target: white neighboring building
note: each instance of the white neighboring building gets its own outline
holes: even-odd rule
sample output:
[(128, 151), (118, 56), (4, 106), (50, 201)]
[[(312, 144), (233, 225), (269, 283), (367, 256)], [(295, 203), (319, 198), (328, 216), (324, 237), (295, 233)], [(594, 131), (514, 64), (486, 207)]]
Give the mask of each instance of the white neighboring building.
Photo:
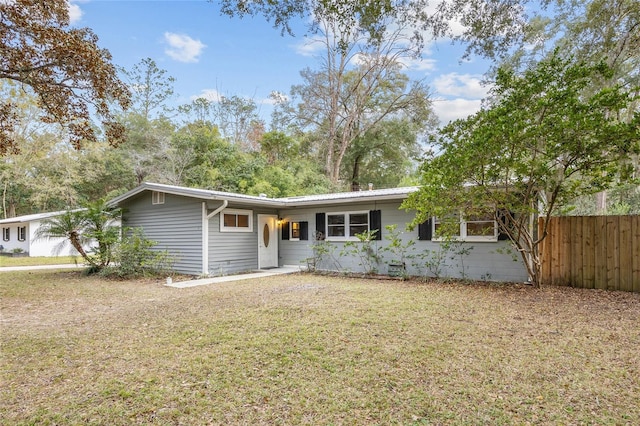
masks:
[(61, 252), (56, 254), (54, 248), (64, 240), (64, 238), (44, 238), (36, 239), (35, 236), (42, 220), (60, 215), (67, 211), (54, 212), (26, 215), (0, 220), (0, 226), (2, 233), (0, 236), (0, 246), (2, 246), (4, 252), (11, 252), (15, 249), (21, 249), (31, 257), (51, 257), (59, 255), (78, 255), (76, 251), (70, 244)]

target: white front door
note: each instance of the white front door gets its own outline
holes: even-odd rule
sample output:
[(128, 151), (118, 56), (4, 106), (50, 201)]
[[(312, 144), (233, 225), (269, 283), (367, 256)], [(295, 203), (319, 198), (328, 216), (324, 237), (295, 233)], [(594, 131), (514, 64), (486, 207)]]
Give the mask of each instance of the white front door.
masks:
[(258, 266), (261, 270), (263, 268), (278, 267), (278, 249), (277, 226), (277, 216), (271, 215), (264, 215), (258, 214)]

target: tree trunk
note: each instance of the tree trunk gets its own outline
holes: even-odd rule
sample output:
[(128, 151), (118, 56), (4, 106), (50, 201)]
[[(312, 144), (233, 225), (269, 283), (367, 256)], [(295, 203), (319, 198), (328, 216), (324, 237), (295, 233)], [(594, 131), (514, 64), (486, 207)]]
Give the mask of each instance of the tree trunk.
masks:
[(352, 179), (351, 185), (352, 189), (352, 191), (356, 191), (360, 190), (359, 177), (359, 168), (361, 157), (361, 155), (357, 155), (355, 158), (353, 166)]
[(607, 213), (607, 193), (606, 191), (602, 191), (596, 194), (597, 205), (596, 203), (596, 211), (598, 215), (606, 215)]
[(98, 266), (88, 255), (82, 246), (79, 240), (79, 236), (75, 231), (69, 235), (69, 240), (71, 244), (86, 262), (90, 265), (94, 267)]

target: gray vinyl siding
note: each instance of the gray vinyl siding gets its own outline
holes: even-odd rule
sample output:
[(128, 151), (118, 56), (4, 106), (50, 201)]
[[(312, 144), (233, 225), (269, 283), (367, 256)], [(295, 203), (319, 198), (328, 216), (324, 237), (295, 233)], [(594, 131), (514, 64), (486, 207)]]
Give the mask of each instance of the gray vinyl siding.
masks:
[[(309, 225), (309, 241), (294, 241), (280, 240), (279, 252), (281, 265), (305, 265), (305, 259), (313, 256), (313, 234), (316, 228), (316, 213), (381, 210), (382, 230), (382, 240), (373, 242), (374, 249), (382, 260), (377, 266), (379, 273), (387, 273), (388, 265), (393, 259), (391, 253), (383, 250), (390, 242), (385, 238), (389, 233), (385, 227), (392, 224), (398, 224), (398, 230), (403, 231), (402, 240), (413, 239), (415, 243), (410, 255), (428, 254), (441, 249), (441, 243), (432, 241), (418, 241), (418, 230), (407, 231), (405, 226), (413, 220), (413, 213), (398, 209), (401, 202), (380, 202), (333, 206), (324, 206), (300, 209), (289, 209), (280, 211), (280, 216), (288, 221), (307, 221)], [(462, 257), (462, 262), (460, 256), (447, 255), (443, 263), (442, 277), (465, 277), (471, 279), (483, 279), (497, 281), (523, 282), (527, 277), (526, 271), (519, 257), (516, 262), (509, 253), (502, 253), (509, 250), (510, 242), (501, 241), (497, 242), (475, 242), (463, 243), (462, 247), (469, 250), (469, 254)], [(358, 260), (352, 256), (339, 256), (340, 251), (344, 248), (344, 242), (331, 241), (337, 263), (331, 259), (317, 267), (321, 269), (359, 272), (363, 270)], [(406, 267), (410, 275), (433, 275), (418, 258), (408, 261)]]
[(251, 271), (258, 269), (258, 214), (266, 214), (277, 215), (277, 210), (268, 210), (230, 204), (227, 208), (232, 209), (251, 210), (253, 219), (253, 228), (252, 232), (220, 232), (220, 214), (217, 214), (209, 220), (209, 274), (215, 276)]
[(153, 250), (167, 250), (174, 259), (174, 270), (181, 273), (197, 275), (202, 274), (202, 202), (196, 199), (168, 194), (165, 194), (165, 204), (152, 205), (151, 191), (145, 191), (123, 206), (125, 210), (123, 227), (132, 228), (143, 228), (146, 238), (158, 242)]

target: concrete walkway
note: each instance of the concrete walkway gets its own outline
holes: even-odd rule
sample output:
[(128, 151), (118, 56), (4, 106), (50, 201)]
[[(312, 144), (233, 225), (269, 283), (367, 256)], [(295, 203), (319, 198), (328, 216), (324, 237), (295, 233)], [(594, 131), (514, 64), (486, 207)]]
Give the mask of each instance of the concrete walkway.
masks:
[(77, 264), (69, 264), (47, 265), (20, 266), (0, 267), (0, 272), (21, 271), (37, 270), (52, 269), (66, 269), (79, 268), (83, 268), (86, 266), (81, 263)]
[[(295, 273), (305, 269), (300, 266), (287, 265), (277, 268), (260, 270), (250, 273), (239, 274), (192, 280), (175, 282), (168, 278), (166, 286), (177, 288), (186, 288), (204, 285), (266, 277), (270, 276)], [(37, 270), (54, 269), (61, 269), (84, 268), (83, 264), (64, 264), (60, 265), (44, 265), (22, 266), (0, 267), (0, 272)]]
[(249, 273), (232, 275), (184, 281), (176, 282), (167, 282), (166, 286), (177, 288), (185, 288), (211, 284), (243, 280), (259, 278), (277, 275), (288, 274), (299, 272), (303, 270), (301, 266), (289, 266), (285, 265), (277, 268), (260, 270), (255, 272)]

